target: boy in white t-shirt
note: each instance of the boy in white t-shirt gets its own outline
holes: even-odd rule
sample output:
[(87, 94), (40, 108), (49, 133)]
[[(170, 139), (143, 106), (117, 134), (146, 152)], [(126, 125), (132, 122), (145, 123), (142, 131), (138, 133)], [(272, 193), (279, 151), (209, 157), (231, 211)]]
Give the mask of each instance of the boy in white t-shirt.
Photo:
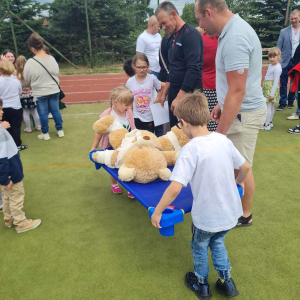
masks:
[[(171, 176), (171, 183), (164, 193), (153, 214), (151, 220), (154, 227), (160, 228), (160, 222), (162, 213), (174, 200), (180, 192), (183, 186), (190, 184), (193, 196), (192, 215), (192, 240), (191, 245), (194, 262), (194, 272), (187, 272), (184, 283), (201, 299), (209, 299), (211, 295), (208, 279), (209, 268), (208, 263), (208, 246), (211, 250), (214, 266), (220, 276), (216, 284), (218, 291), (222, 293), (227, 297), (233, 297), (239, 294), (230, 275), (231, 268), (224, 242), (225, 236), (228, 231), (236, 226), (238, 219), (243, 213), (240, 197), (236, 185), (241, 185), (244, 189), (244, 181), (250, 169), (249, 165), (227, 137), (221, 134), (208, 131), (207, 125), (210, 120), (210, 115), (205, 95), (197, 91), (191, 94), (187, 94), (180, 100), (175, 109), (174, 113), (178, 120), (178, 126), (192, 140), (182, 148)], [(234, 169), (240, 169), (236, 181), (234, 177)]]

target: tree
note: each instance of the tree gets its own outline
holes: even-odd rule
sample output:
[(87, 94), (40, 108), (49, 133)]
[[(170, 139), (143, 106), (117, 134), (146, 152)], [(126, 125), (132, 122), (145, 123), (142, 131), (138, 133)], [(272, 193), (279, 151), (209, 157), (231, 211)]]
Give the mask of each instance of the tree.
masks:
[[(137, 37), (145, 28), (145, 20), (153, 13), (152, 9), (148, 8), (150, 0), (88, 0), (88, 9), (92, 48), (96, 65), (108, 61), (123, 61), (126, 57), (133, 56), (135, 52), (135, 44)], [(49, 29), (49, 40), (56, 44), (67, 57), (79, 63), (85, 63), (89, 60), (86, 23), (84, 4), (83, 0), (55, 0), (51, 5), (50, 10)], [(57, 42), (57, 36), (61, 37)]]
[(195, 4), (193, 3), (186, 3), (183, 9), (181, 17), (185, 22), (190, 24), (195, 27), (199, 26), (198, 21), (195, 17), (195, 10), (194, 12)]
[[(48, 4), (41, 4), (33, 0), (13, 0), (9, 2), (11, 11), (28, 24), (33, 30), (37, 31), (41, 36), (44, 32), (44, 29), (42, 25), (44, 12), (48, 9)], [(20, 23), (21, 22), (12, 16), (14, 28), (18, 49), (19, 54), (22, 54), (29, 57), (29, 50), (27, 47), (26, 42), (31, 33), (29, 29)], [(7, 48), (13, 50), (14, 50), (13, 38), (12, 35), (8, 16), (0, 25), (0, 41), (2, 49), (1, 51)], [(0, 0), (0, 18), (7, 12), (6, 0)]]

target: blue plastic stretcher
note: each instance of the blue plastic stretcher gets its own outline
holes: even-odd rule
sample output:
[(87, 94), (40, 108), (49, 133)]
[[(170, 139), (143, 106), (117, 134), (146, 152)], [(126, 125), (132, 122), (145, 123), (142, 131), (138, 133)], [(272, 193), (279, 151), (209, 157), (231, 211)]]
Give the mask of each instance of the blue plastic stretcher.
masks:
[[(92, 159), (92, 154), (97, 151), (103, 151), (101, 150), (97, 150), (90, 153), (90, 159), (95, 165), (96, 171), (102, 167), (114, 178), (142, 204), (149, 212), (149, 218), (153, 214), (154, 210), (161, 198), (166, 189), (170, 185), (170, 181), (163, 181), (159, 179), (152, 182), (146, 184), (142, 184), (134, 182), (135, 181), (125, 182), (121, 181), (118, 177), (118, 169), (114, 169), (98, 163)], [(190, 212), (192, 208), (193, 197), (190, 186), (189, 184), (187, 187), (183, 187), (180, 193), (167, 209), (163, 213), (162, 218), (160, 223), (161, 229), (159, 229), (160, 234), (164, 236), (174, 236), (174, 225), (183, 221), (184, 219), (184, 214)], [(242, 188), (238, 186), (239, 191), (242, 196)], [(173, 167), (168, 168), (172, 171)]]

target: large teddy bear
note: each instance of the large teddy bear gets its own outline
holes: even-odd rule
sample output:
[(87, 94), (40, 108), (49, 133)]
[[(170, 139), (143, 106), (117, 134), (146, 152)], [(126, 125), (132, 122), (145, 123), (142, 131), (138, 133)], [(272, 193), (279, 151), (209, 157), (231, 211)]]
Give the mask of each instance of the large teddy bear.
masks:
[(108, 166), (112, 168), (119, 168), (118, 174), (120, 179), (124, 181), (129, 181), (133, 180), (142, 183), (147, 183), (159, 178), (163, 180), (168, 180), (171, 173), (167, 166), (174, 166), (179, 152), (177, 151), (158, 151), (162, 146), (158, 138), (150, 132), (143, 130), (134, 130), (128, 133), (127, 129), (123, 128), (122, 124), (112, 116), (108, 115), (96, 122), (93, 127), (96, 132), (101, 135), (109, 133), (109, 141), (114, 150), (97, 151), (91, 155), (94, 161)]

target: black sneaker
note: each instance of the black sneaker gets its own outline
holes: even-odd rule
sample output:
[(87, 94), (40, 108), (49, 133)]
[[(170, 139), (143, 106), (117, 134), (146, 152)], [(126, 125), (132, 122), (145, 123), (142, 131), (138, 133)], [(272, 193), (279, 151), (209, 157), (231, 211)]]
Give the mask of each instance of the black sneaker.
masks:
[(218, 292), (223, 294), (228, 298), (234, 297), (240, 294), (236, 288), (236, 287), (232, 278), (224, 280), (221, 279), (218, 279), (216, 283), (216, 288)]
[(276, 109), (276, 111), (280, 111), (285, 109), (286, 107), (286, 105), (282, 105), (280, 104)]
[(208, 283), (204, 284), (199, 283), (198, 279), (194, 273), (192, 272), (187, 272), (185, 278), (185, 283), (188, 288), (195, 293), (198, 298), (202, 300), (206, 300), (211, 298), (212, 296), (209, 285)]
[(295, 129), (288, 129), (288, 132), (292, 134), (300, 134), (300, 125), (298, 125), (293, 128)]
[(26, 150), (28, 147), (27, 145), (21, 145), (17, 147), (18, 149), (18, 151)]
[(294, 105), (293, 104), (289, 104), (288, 107), (288, 109), (293, 109), (294, 107)]

